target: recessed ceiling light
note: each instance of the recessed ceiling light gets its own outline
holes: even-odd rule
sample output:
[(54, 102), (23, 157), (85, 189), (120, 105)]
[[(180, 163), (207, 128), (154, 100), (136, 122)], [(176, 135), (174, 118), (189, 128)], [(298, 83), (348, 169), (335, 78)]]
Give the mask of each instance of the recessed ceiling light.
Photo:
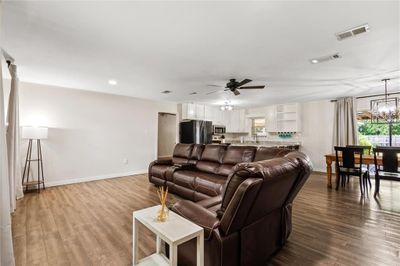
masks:
[(168, 94), (172, 93), (172, 91), (166, 90), (164, 91), (160, 92), (164, 94)]
[(310, 63), (312, 64), (316, 64), (328, 61), (337, 59), (341, 58), (340, 54), (338, 53), (336, 53), (331, 55), (325, 56), (324, 56), (316, 58), (310, 59)]
[(111, 85), (117, 85), (117, 81), (116, 80), (110, 79), (109, 81), (108, 79), (108, 84)]

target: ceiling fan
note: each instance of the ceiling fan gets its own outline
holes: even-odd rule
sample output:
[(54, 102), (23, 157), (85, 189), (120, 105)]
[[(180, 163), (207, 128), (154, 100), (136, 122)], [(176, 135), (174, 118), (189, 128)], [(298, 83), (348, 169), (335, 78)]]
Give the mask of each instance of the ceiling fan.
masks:
[[(228, 83), (227, 83), (224, 91), (229, 91), (233, 92), (235, 96), (240, 95), (240, 94), (239, 90), (246, 89), (264, 89), (265, 87), (264, 85), (256, 86), (242, 86), (244, 85), (252, 81), (253, 80), (247, 79), (245, 79), (240, 82), (236, 81), (236, 79), (230, 79)], [(212, 91), (214, 92), (207, 93), (207, 95), (213, 93), (218, 91)], [(210, 86), (217, 87), (217, 85), (208, 85)]]

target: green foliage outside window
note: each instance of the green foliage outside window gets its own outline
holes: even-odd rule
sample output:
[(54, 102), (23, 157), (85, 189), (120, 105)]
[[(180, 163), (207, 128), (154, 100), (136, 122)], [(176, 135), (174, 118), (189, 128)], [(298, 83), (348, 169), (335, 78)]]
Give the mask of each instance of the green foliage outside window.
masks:
[[(369, 146), (374, 147), (377, 145), (374, 145), (369, 141), (367, 137), (359, 133), (358, 135), (359, 141), (359, 145), (362, 146)], [(368, 154), (368, 151), (363, 152), (366, 154)]]
[[(361, 134), (362, 135), (389, 135), (389, 128), (388, 124), (378, 124), (372, 123), (368, 121), (369, 122), (365, 122), (359, 123), (359, 127), (358, 130)], [(392, 135), (400, 135), (400, 123), (394, 123), (392, 127)]]

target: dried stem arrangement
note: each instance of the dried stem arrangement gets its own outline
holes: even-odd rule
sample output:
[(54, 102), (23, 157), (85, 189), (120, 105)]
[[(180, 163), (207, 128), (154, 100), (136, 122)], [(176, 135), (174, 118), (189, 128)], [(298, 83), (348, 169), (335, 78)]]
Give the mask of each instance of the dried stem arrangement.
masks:
[(167, 210), (166, 203), (168, 192), (168, 187), (166, 188), (163, 187), (165, 186), (162, 186), (157, 189), (157, 194), (158, 194), (161, 205), (161, 209), (158, 212), (157, 217), (157, 221), (163, 222), (166, 221), (166, 220), (168, 216)]

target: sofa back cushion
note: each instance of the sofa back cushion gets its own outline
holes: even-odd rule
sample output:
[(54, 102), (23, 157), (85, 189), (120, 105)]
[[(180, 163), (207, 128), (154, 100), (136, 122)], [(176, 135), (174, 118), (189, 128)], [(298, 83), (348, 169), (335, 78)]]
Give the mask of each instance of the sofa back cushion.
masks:
[(196, 168), (201, 171), (211, 173), (217, 173), (223, 157), (226, 147), (227, 146), (221, 145), (215, 145), (209, 144), (211, 145), (206, 145), (203, 152), (202, 153), (201, 158), (196, 165)]
[(231, 173), (234, 166), (239, 163), (246, 162), (252, 162), (256, 151), (256, 147), (252, 146), (229, 146), (226, 151), (224, 155), (222, 160), (222, 164), (218, 170), (218, 174), (227, 176)]
[(172, 159), (174, 164), (181, 164), (188, 163), (189, 160), (192, 153), (193, 148), (194, 144), (185, 144), (179, 143), (175, 146)]
[(258, 161), (269, 160), (275, 158), (282, 157), (291, 152), (291, 150), (283, 148), (269, 147), (259, 147), (255, 153), (254, 162)]
[(203, 144), (194, 144), (193, 149), (191, 155), (189, 159), (189, 163), (194, 164), (196, 164), (200, 159), (202, 154), (205, 147), (205, 145)]

